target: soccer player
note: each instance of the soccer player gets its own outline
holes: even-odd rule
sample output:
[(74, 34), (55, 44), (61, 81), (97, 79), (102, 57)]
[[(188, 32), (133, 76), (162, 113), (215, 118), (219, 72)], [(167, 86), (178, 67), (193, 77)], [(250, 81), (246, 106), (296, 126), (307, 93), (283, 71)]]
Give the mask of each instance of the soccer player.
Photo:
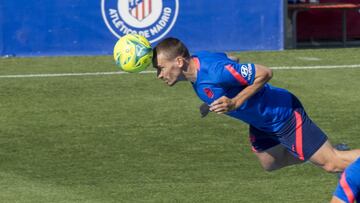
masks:
[(331, 203), (353, 203), (356, 199), (356, 202), (360, 203), (360, 158), (359, 158), (347, 168), (345, 170), (342, 174), (341, 178), (335, 191), (333, 197), (331, 201)]
[(326, 136), (307, 115), (300, 101), (291, 93), (287, 90), (272, 86), (268, 82), (272, 77), (272, 71), (263, 65), (255, 64), (240, 64), (235, 62), (222, 53), (211, 53), (206, 51), (195, 53), (191, 56), (186, 46), (179, 40), (175, 38), (167, 38), (162, 41), (154, 48), (153, 65), (157, 70), (157, 77), (171, 87), (179, 81), (187, 81), (191, 82), (196, 93), (209, 107), (210, 111), (220, 114), (225, 114), (249, 124), (249, 135), (253, 150), (265, 171), (272, 171), (290, 165), (301, 163), (308, 160), (321, 167), (328, 172), (341, 172), (352, 162), (360, 156), (360, 150), (339, 151), (333, 148)]

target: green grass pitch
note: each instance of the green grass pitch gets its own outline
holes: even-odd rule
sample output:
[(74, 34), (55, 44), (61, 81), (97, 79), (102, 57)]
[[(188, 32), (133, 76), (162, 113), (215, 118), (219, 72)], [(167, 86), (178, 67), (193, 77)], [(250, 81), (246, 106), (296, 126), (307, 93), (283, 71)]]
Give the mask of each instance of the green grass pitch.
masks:
[[(337, 183), (336, 175), (328, 174), (310, 163), (286, 168), (270, 173), (263, 170), (249, 148), (247, 125), (238, 121), (224, 116), (210, 114), (205, 119), (200, 118), (198, 107), (201, 103), (188, 83), (179, 83), (176, 87), (169, 88), (155, 78), (155, 73), (94, 76), (7, 78), (0, 78), (0, 202), (60, 202), (64, 203), (73, 202), (101, 203), (114, 202), (302, 202), (328, 202)], [(346, 142), (353, 148), (360, 148), (360, 68), (340, 68), (336, 69), (274, 70), (273, 85), (289, 89), (299, 97), (311, 118), (327, 133), (333, 143)], [(19, 58), (0, 59), (0, 75), (96, 72), (117, 71), (111, 56), (91, 57)], [(254, 62), (273, 67), (278, 66), (350, 65), (360, 64), (359, 49), (300, 50), (275, 52), (250, 52), (236, 53), (242, 62)]]

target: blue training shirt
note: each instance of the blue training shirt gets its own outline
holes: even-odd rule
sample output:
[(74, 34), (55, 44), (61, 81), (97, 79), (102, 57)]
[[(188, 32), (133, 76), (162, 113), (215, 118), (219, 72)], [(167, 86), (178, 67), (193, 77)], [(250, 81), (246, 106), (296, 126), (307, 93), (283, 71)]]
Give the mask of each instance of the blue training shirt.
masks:
[(360, 158), (354, 162), (346, 168), (342, 175), (337, 187), (334, 193), (334, 197), (335, 196), (347, 203), (353, 203), (355, 199), (357, 201), (355, 202), (360, 202)]
[[(192, 84), (195, 91), (201, 100), (209, 105), (217, 99), (223, 96), (230, 98), (234, 97), (246, 87), (253, 84), (256, 73), (254, 64), (238, 64), (230, 59), (223, 53), (212, 53), (203, 51), (205, 52), (198, 52), (193, 54), (193, 58), (199, 62), (199, 69), (197, 75), (197, 80)], [(293, 95), (287, 90), (275, 87), (265, 83), (264, 87), (246, 101), (238, 108), (226, 114), (243, 121), (251, 125), (260, 130), (267, 132), (277, 132), (282, 128), (293, 113)]]

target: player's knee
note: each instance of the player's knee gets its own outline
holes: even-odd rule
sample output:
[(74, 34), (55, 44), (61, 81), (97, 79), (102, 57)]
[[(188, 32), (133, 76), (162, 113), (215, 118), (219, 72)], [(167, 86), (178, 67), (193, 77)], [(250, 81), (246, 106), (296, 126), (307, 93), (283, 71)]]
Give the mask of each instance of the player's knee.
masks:
[(280, 168), (275, 164), (262, 164), (262, 167), (265, 171), (270, 172), (274, 171)]
[(266, 172), (271, 172), (276, 170), (279, 168), (273, 167), (263, 167)]

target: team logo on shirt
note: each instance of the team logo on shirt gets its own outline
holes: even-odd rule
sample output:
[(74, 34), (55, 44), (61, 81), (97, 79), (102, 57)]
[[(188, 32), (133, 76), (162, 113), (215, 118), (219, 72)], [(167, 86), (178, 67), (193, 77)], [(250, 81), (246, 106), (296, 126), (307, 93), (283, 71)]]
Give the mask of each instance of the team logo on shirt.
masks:
[(204, 88), (204, 91), (208, 98), (212, 99), (214, 96), (214, 94), (210, 88)]
[(132, 33), (141, 35), (147, 38), (152, 43), (158, 41), (170, 31), (175, 23), (178, 15), (179, 5), (179, 0), (102, 0), (101, 3), (102, 15), (106, 25), (113, 35), (119, 38), (124, 35)]
[(240, 69), (240, 72), (242, 76), (248, 80), (250, 80), (252, 76), (253, 73), (252, 72), (251, 64), (246, 64), (248, 65), (242, 65)]

